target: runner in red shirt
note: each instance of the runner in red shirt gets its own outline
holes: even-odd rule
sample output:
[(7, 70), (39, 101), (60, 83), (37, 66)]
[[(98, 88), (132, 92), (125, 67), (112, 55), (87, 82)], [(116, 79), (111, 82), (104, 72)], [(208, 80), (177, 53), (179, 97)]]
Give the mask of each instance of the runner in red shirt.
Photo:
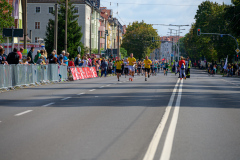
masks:
[(186, 79), (185, 70), (185, 65), (186, 65), (185, 61), (183, 57), (182, 56), (180, 61), (179, 61), (180, 75), (180, 79), (182, 79), (182, 75), (184, 75), (184, 79)]

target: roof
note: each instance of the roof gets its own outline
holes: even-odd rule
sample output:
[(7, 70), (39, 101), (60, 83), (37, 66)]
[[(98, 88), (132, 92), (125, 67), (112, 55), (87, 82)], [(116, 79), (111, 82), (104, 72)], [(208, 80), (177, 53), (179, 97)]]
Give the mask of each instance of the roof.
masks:
[[(61, 0), (28, 0), (27, 3), (57, 3)], [(71, 0), (69, 1), (75, 4), (85, 4), (85, 0)]]

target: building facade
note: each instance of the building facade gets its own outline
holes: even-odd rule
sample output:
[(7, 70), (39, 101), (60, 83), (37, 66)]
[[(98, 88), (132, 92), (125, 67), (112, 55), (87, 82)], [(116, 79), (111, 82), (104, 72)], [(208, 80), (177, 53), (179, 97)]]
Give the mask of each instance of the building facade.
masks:
[[(31, 30), (32, 36), (32, 42), (38, 42), (38, 40), (44, 39), (46, 36), (46, 28), (50, 19), (55, 19), (55, 17), (52, 13), (55, 9), (55, 4), (57, 4), (59, 0), (28, 0), (27, 8), (28, 24), (28, 32), (29, 34)], [(76, 14), (78, 15), (78, 22), (79, 26), (82, 26), (82, 30), (83, 36), (81, 40), (85, 47), (90, 47), (90, 22), (91, 24), (91, 48), (98, 48), (98, 29), (100, 25), (99, 21), (100, 13), (98, 8), (91, 3), (87, 1), (83, 0), (73, 0), (71, 1), (75, 7)], [(100, 4), (100, 0), (99, 3), (94, 3), (95, 5)], [(94, 1), (98, 2), (98, 0)]]

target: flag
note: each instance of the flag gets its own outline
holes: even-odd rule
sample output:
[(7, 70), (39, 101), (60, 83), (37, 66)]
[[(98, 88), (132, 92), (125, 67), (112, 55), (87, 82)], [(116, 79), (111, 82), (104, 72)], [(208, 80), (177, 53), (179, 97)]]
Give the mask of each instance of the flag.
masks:
[(227, 64), (228, 56), (227, 56), (225, 64), (223, 68), (226, 70), (227, 68)]
[(19, 0), (15, 0), (14, 5), (14, 19), (18, 19), (19, 17)]

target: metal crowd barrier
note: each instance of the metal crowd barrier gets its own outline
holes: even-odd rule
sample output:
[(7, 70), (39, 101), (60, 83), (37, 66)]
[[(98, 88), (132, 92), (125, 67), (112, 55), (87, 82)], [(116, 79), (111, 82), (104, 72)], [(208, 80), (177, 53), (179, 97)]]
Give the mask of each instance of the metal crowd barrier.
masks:
[(62, 78), (62, 82), (68, 79), (67, 72), (67, 66), (58, 66), (57, 64), (41, 65), (27, 65), (20, 64), (16, 65), (0, 65), (0, 89), (6, 89), (17, 86), (21, 86), (33, 84), (39, 83), (37, 84), (43, 83), (57, 81), (59, 81), (60, 77), (61, 74)]

